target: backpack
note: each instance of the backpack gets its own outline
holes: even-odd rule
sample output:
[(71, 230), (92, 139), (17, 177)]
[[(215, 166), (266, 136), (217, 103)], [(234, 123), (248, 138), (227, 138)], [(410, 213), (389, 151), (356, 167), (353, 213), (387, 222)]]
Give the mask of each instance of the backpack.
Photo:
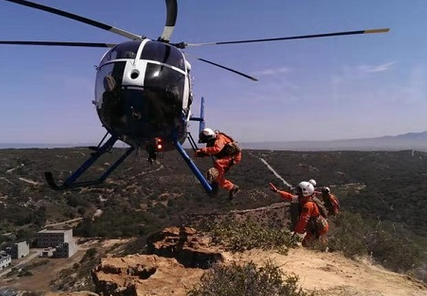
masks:
[(226, 157), (233, 157), (240, 153), (242, 150), (238, 143), (239, 142), (234, 141), (233, 138), (222, 132), (220, 132), (218, 133), (224, 136), (231, 141), (226, 144), (225, 144), (221, 151), (216, 155), (214, 156), (220, 159)]
[(319, 234), (323, 232), (325, 232), (324, 231), (328, 225), (327, 219), (321, 215), (318, 216), (314, 218), (314, 223), (316, 231)]
[(234, 156), (241, 152), (241, 149), (238, 143), (234, 141), (229, 143), (228, 143), (224, 146), (223, 151), (224, 151), (224, 155), (229, 156)]
[(324, 217), (325, 218), (327, 218), (328, 214), (328, 211), (324, 204), (319, 198), (315, 197), (312, 198), (312, 199), (314, 203), (315, 203), (318, 208), (320, 215)]
[(319, 211), (320, 215), (316, 217), (311, 217), (313, 218), (309, 220), (312, 220), (314, 228), (316, 231), (316, 233), (322, 233), (328, 225), (327, 218), (327, 210), (322, 201), (320, 201), (317, 197), (313, 197), (313, 202), (317, 207)]

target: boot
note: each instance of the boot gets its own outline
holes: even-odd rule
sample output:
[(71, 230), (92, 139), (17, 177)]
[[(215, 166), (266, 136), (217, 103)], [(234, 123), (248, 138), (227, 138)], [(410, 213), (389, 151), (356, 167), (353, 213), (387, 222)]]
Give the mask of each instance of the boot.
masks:
[(232, 200), (235, 196), (239, 190), (239, 186), (235, 185), (234, 185), (232, 189), (229, 192), (229, 200)]

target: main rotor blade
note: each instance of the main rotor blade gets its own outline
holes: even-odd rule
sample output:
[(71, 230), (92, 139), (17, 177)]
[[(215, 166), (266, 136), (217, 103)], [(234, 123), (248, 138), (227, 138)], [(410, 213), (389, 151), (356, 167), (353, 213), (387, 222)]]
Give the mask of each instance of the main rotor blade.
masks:
[(258, 79), (243, 73), (238, 71), (224, 66), (213, 62), (202, 58), (196, 58), (197, 60), (213, 65), (226, 70), (242, 76), (252, 80), (254, 81), (258, 81)]
[(179, 48), (183, 48), (191, 46), (219, 45), (234, 44), (250, 43), (263, 42), (277, 41), (290, 40), (302, 39), (317, 38), (338, 36), (353, 35), (364, 34), (381, 33), (385, 33), (389, 31), (389, 28), (382, 29), (376, 29), (353, 31), (349, 31), (330, 33), (319, 34), (309, 35), (296, 36), (286, 37), (270, 38), (260, 39), (255, 39), (232, 41), (215, 42), (201, 43), (193, 43), (189, 44), (185, 43), (180, 43), (174, 45)]
[(107, 43), (103, 43), (81, 42), (63, 42), (41, 41), (1, 41), (0, 39), (0, 45), (26, 45), (47, 46), (58, 46), (79, 47), (88, 47), (107, 48), (111, 48), (118, 44)]
[(159, 41), (162, 41), (169, 42), (172, 34), (175, 27), (177, 16), (178, 11), (177, 4), (177, 0), (166, 0), (167, 15), (166, 20), (165, 26), (162, 34), (159, 38)]
[(90, 19), (74, 14), (64, 11), (51, 7), (24, 0), (3, 0), (10, 2), (25, 6), (26, 6), (44, 11), (71, 19), (108, 31), (125, 37), (134, 40), (140, 40), (145, 39), (145, 37), (131, 33), (121, 29)]

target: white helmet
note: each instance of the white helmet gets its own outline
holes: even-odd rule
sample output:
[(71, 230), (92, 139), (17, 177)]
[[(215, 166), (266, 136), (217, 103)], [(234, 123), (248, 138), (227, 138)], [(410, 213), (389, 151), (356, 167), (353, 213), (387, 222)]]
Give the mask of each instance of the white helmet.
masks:
[(308, 182), (312, 184), (314, 186), (318, 185), (317, 184), (317, 183), (314, 179), (310, 179)]
[(331, 191), (329, 187), (323, 187), (322, 189), (322, 193), (326, 193), (325, 194), (332, 192)]
[(314, 192), (314, 187), (312, 183), (305, 181), (299, 183), (297, 189), (300, 192), (298, 193), (302, 193), (303, 196), (308, 197), (306, 196), (311, 196)]
[(205, 128), (200, 132), (199, 137), (199, 142), (201, 143), (205, 143), (209, 140), (215, 137), (215, 132), (211, 129), (209, 128)]

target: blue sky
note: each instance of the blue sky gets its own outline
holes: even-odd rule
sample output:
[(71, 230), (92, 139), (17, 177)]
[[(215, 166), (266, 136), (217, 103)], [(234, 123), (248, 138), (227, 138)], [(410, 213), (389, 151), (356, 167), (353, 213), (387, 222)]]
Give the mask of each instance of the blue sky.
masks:
[[(188, 48), (186, 52), (224, 65), (257, 77), (259, 81), (255, 82), (190, 58), (194, 80), (195, 100), (192, 111), (198, 116), (200, 96), (205, 97), (207, 126), (225, 131), (241, 142), (320, 140), (374, 137), (427, 130), (427, 50), (427, 40), (425, 36), (427, 1), (368, 0), (350, 1), (335, 0), (323, 1), (253, 0), (213, 1), (183, 0), (178, 3), (178, 18), (171, 42), (184, 41), (190, 43), (276, 37), (381, 28), (390, 28), (390, 33), (251, 44), (212, 46)], [(94, 98), (95, 66), (105, 51), (100, 49), (2, 45), (0, 49), (0, 143), (97, 143), (105, 133), (91, 102)], [(117, 43), (127, 40), (123, 37), (61, 17), (0, 0), (0, 40), (15, 40), (83, 41)], [(38, 3), (55, 7), (155, 39), (162, 33), (165, 20), (165, 3), (161, 0), (125, 0), (113, 2), (97, 0), (80, 1), (58, 0), (39, 0)], [(189, 130), (195, 132), (198, 126), (194, 123)]]

